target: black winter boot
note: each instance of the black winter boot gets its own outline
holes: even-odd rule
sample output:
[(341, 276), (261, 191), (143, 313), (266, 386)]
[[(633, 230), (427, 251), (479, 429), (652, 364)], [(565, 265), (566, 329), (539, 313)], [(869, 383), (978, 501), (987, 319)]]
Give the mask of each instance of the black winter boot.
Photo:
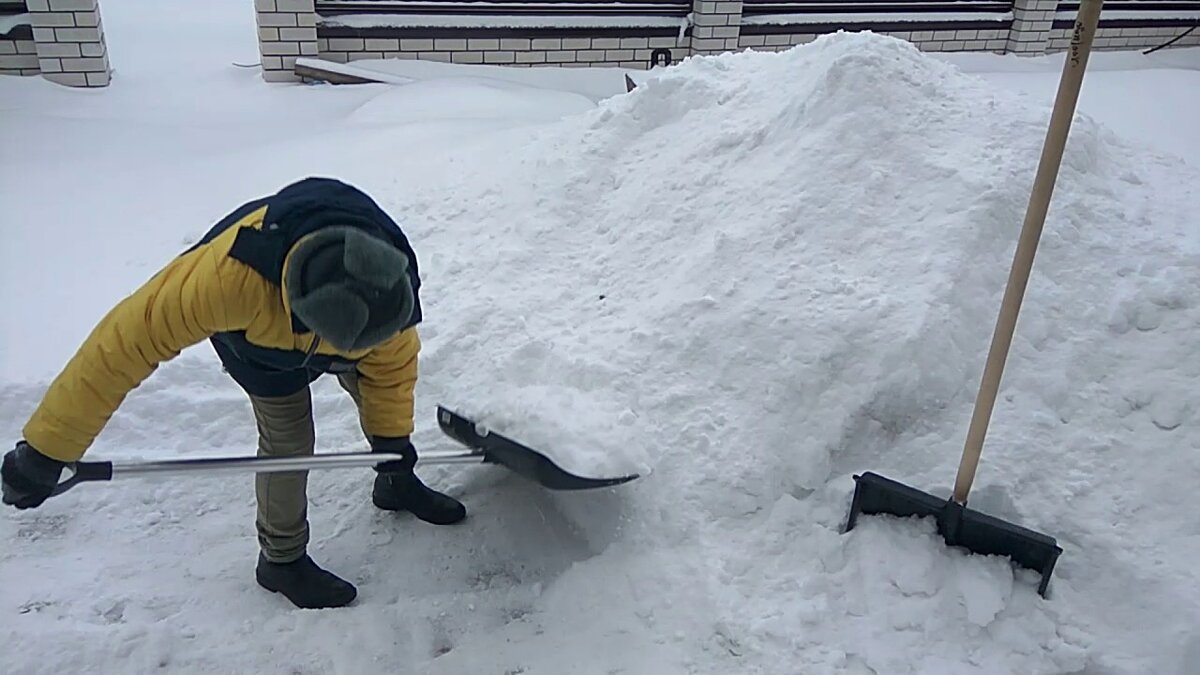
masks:
[(425, 522), (441, 525), (453, 524), (464, 519), (466, 515), (465, 507), (457, 500), (429, 488), (415, 475), (414, 468), (418, 460), (417, 452), (408, 437), (388, 438), (375, 437), (372, 443), (372, 451), (401, 454), (404, 459), (384, 462), (376, 467), (377, 474), (371, 499), (377, 508), (390, 511), (408, 511)]
[(381, 473), (376, 477), (372, 497), (373, 503), (380, 509), (392, 511), (408, 511), (423, 521), (434, 524), (445, 525), (456, 523), (464, 519), (466, 515), (465, 507), (460, 502), (449, 496), (428, 488), (413, 472), (400, 472), (398, 473)]
[(338, 607), (347, 605), (355, 599), (357, 591), (353, 585), (326, 571), (316, 565), (308, 555), (289, 563), (278, 563), (270, 562), (260, 554), (256, 571), (256, 577), (258, 584), (269, 591), (281, 593), (299, 608), (314, 609)]

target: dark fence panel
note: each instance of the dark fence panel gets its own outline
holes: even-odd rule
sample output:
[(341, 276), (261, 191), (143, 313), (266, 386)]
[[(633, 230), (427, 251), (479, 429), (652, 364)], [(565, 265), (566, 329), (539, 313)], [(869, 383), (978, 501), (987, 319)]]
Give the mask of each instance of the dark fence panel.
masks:
[[(1099, 28), (1184, 27), (1197, 26), (1200, 22), (1200, 0), (1105, 0), (1099, 24)], [(1057, 12), (1053, 25), (1054, 29), (1074, 27), (1074, 18), (1080, 7), (1079, 2), (1060, 2), (1057, 8)]]
[(1012, 11), (1013, 0), (799, 0), (750, 0), (743, 3), (743, 16), (760, 14), (884, 14), (967, 13), (990, 13)]
[(797, 34), (822, 34), (838, 30), (853, 31), (896, 32), (954, 30), (1007, 30), (1010, 26), (1013, 0), (746, 0), (743, 5), (743, 18), (741, 33), (746, 35)]

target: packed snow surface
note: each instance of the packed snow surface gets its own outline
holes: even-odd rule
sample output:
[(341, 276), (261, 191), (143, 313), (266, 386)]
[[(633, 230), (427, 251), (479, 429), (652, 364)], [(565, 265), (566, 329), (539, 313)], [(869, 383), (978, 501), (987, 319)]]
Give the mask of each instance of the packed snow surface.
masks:
[[(314, 558), (360, 586), (356, 605), (335, 611), (300, 611), (254, 586), (253, 485), (249, 477), (188, 476), (81, 486), (33, 511), (5, 511), (0, 523), (0, 649), (10, 672), (363, 673), (1192, 673), (1200, 671), (1200, 496), (1200, 348), (1198, 167), (1113, 131), (1085, 113), (1076, 118), (970, 504), (1056, 537), (1064, 549), (1047, 599), (1037, 595), (1035, 574), (944, 546), (930, 524), (875, 516), (842, 533), (854, 473), (872, 470), (936, 494), (949, 493), (1048, 120), (1051, 101), (1010, 92), (900, 41), (871, 34), (835, 34), (787, 52), (689, 59), (595, 105), (568, 92), (542, 95), (533, 111), (509, 87), (462, 81), (338, 88), (264, 86), (254, 71), (198, 80), (214, 97), (185, 99), (184, 87), (132, 64), (107, 92), (74, 92), (36, 81), (3, 82), (3, 160), (3, 331), (0, 428), (14, 441), (49, 380), (104, 311), (234, 206), (305, 175), (334, 175), (369, 190), (407, 229), (423, 265), (425, 314), (416, 446), (453, 448), (437, 430), (432, 407), (442, 402), (544, 451), (565, 467), (591, 476), (640, 471), (643, 477), (619, 488), (580, 493), (548, 493), (496, 467), (425, 467), (424, 478), (466, 502), (472, 517), (456, 528), (436, 528), (372, 509), (369, 471), (316, 471), (309, 477)], [(160, 369), (125, 401), (88, 458), (127, 459), (250, 454), (255, 440), (249, 405), (202, 343)], [(319, 453), (362, 449), (352, 404), (334, 382), (315, 385)], [(115, 13), (110, 38), (148, 19)], [(501, 101), (497, 119), (480, 114), (489, 90)], [(33, 138), (64, 151), (43, 159)]]

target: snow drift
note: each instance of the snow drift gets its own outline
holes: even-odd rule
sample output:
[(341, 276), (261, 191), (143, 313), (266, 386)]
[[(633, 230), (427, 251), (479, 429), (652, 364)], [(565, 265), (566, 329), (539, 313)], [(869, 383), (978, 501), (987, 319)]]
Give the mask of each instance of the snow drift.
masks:
[[(851, 535), (840, 534), (854, 472), (871, 469), (933, 492), (950, 487), (1049, 115), (1049, 107), (1006, 95), (901, 41), (868, 34), (837, 34), (787, 52), (690, 59), (593, 108), (540, 128), (509, 129), (426, 158), (396, 154), (371, 170), (395, 176), (371, 189), (410, 231), (423, 264), (426, 317), (418, 411), (443, 402), (547, 452), (584, 475), (650, 471), (643, 479), (610, 491), (548, 495), (491, 468), (429, 470), (425, 475), (465, 500), (473, 516), (463, 529), (430, 531), (371, 511), (362, 476), (332, 472), (311, 478), (316, 556), (360, 585), (360, 604), (341, 613), (289, 613), (250, 586), (252, 486), (222, 479), (76, 492), (1, 524), (12, 546), (7, 569), (36, 557), (40, 575), (25, 588), (4, 590), (4, 605), (23, 616), (3, 629), (50, 672), (85, 663), (104, 669), (223, 671), (234, 661), (257, 672), (420, 672), (1187, 673), (1199, 665), (1196, 499), (1190, 491), (1155, 489), (1200, 481), (1195, 393), (1200, 245), (1193, 214), (1198, 173), (1183, 163), (1129, 146), (1084, 115), (1076, 119), (971, 505), (1058, 536), (1065, 549), (1048, 601), (1005, 562), (945, 549), (928, 524), (868, 518)], [(187, 354), (130, 397), (94, 453), (156, 447), (145, 427), (165, 415), (206, 431), (199, 449), (181, 431), (173, 447), (207, 452), (250, 445), (248, 408), (207, 355)], [(322, 452), (360, 443), (351, 404), (330, 384), (315, 391)], [(104, 530), (104, 567), (79, 573), (70, 534)], [(33, 384), (0, 393), (4, 426), (14, 434), (30, 409)], [(349, 124), (396, 122), (383, 101), (347, 114)], [(421, 419), (417, 447), (443, 444), (431, 419)], [(332, 153), (329, 166), (360, 167), (362, 157)], [(524, 108), (508, 96), (506, 116)]]
[[(1125, 314), (1165, 306), (1189, 310), (1177, 295), (1198, 282), (1180, 239), (1164, 244), (1163, 232), (1183, 232), (1186, 211), (1158, 204), (1144, 183), (1163, 159), (1140, 155), (1084, 115), (1076, 119), (973, 502), (974, 506), (1066, 538), (1054, 605), (1033, 597), (1031, 578), (1002, 563), (948, 552), (925, 525), (872, 525), (851, 537), (838, 535), (854, 471), (873, 469), (928, 490), (948, 492), (1044, 137), (1050, 109), (1003, 94), (902, 42), (870, 35), (835, 35), (781, 55), (749, 53), (689, 61), (563, 125), (546, 129), (528, 151), (492, 170), (503, 177), (491, 190), (530, 196), (493, 206), (485, 241), (463, 237), (478, 270), (495, 270), (451, 292), (463, 322), (438, 336), (440, 345), (486, 344), (487, 366), (453, 369), (454, 382), (493, 427), (529, 438), (580, 472), (611, 473), (640, 462), (655, 472), (630, 491), (620, 543), (635, 548), (678, 546), (656, 575), (663, 595), (682, 594), (707, 609), (676, 616), (694, 649), (729, 644), (729, 668), (762, 667), (769, 672), (974, 670), (1012, 672), (1069, 672), (1122, 660), (1090, 649), (1088, 634), (1063, 607), (1092, 592), (1066, 581), (1098, 572), (1061, 496), (1072, 479), (1063, 452), (1093, 453), (1106, 414), (1083, 381), (1124, 363), (1130, 379), (1182, 347), (1113, 346), (1110, 298), (1130, 249), (1160, 257), (1161, 265), (1140, 272), (1166, 287)], [(1197, 457), (1172, 453), (1162, 468), (1197, 476)], [(1156, 638), (1166, 663), (1179, 657), (1176, 634)], [(1130, 535), (1152, 548), (1157, 538), (1126, 523)], [(581, 507), (573, 518), (587, 532), (591, 516)]]
[[(765, 496), (767, 506), (781, 494), (817, 490), (835, 472), (875, 458), (900, 436), (941, 421), (946, 407), (971, 398), (1020, 224), (1046, 120), (1045, 110), (1031, 110), (898, 40), (840, 34), (782, 55), (750, 54), (689, 61), (591, 113), (545, 131), (515, 164), (493, 170), (513, 177), (493, 189), (538, 196), (496, 207), (486, 234), (491, 250), (463, 237), (484, 277), (455, 270), (456, 280), (479, 279), (478, 287), (455, 292), (466, 311), (462, 332), (487, 335), (495, 365), (459, 375), (458, 386), (474, 392), (492, 389), (495, 400), (473, 412), (494, 412), (495, 427), (543, 435), (545, 445), (601, 447), (609, 459), (633, 448), (668, 448), (653, 463), (690, 481), (714, 480)], [(1119, 165), (1112, 143), (1094, 123), (1080, 119), (1060, 178), (1066, 203), (1053, 214), (1036, 286), (1042, 298), (1066, 249), (1058, 240), (1089, 215), (1072, 194), (1106, 189)], [(604, 415), (580, 406), (593, 391)], [(563, 462), (581, 461), (583, 448), (562, 451)], [(1099, 275), (1110, 262), (1079, 260)], [(471, 337), (453, 333), (440, 336), (447, 345)], [(1072, 281), (1099, 284), (1073, 268)], [(1028, 323), (1052, 330), (1036, 315)]]

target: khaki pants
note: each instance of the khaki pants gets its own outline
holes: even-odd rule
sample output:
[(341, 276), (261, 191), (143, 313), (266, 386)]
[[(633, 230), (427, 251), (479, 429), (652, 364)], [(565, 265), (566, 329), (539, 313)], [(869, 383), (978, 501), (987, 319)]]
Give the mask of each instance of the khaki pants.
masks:
[[(257, 507), (256, 526), (259, 543), (265, 557), (272, 562), (286, 563), (301, 558), (305, 553), (310, 536), (307, 515), (307, 471), (256, 474), (256, 489)], [(306, 387), (295, 394), (282, 397), (250, 397), (258, 432), (258, 456), (296, 456), (313, 455), (315, 446), (315, 436), (310, 388)], [(355, 373), (338, 375), (339, 384), (352, 396), (361, 414), (361, 402)]]

